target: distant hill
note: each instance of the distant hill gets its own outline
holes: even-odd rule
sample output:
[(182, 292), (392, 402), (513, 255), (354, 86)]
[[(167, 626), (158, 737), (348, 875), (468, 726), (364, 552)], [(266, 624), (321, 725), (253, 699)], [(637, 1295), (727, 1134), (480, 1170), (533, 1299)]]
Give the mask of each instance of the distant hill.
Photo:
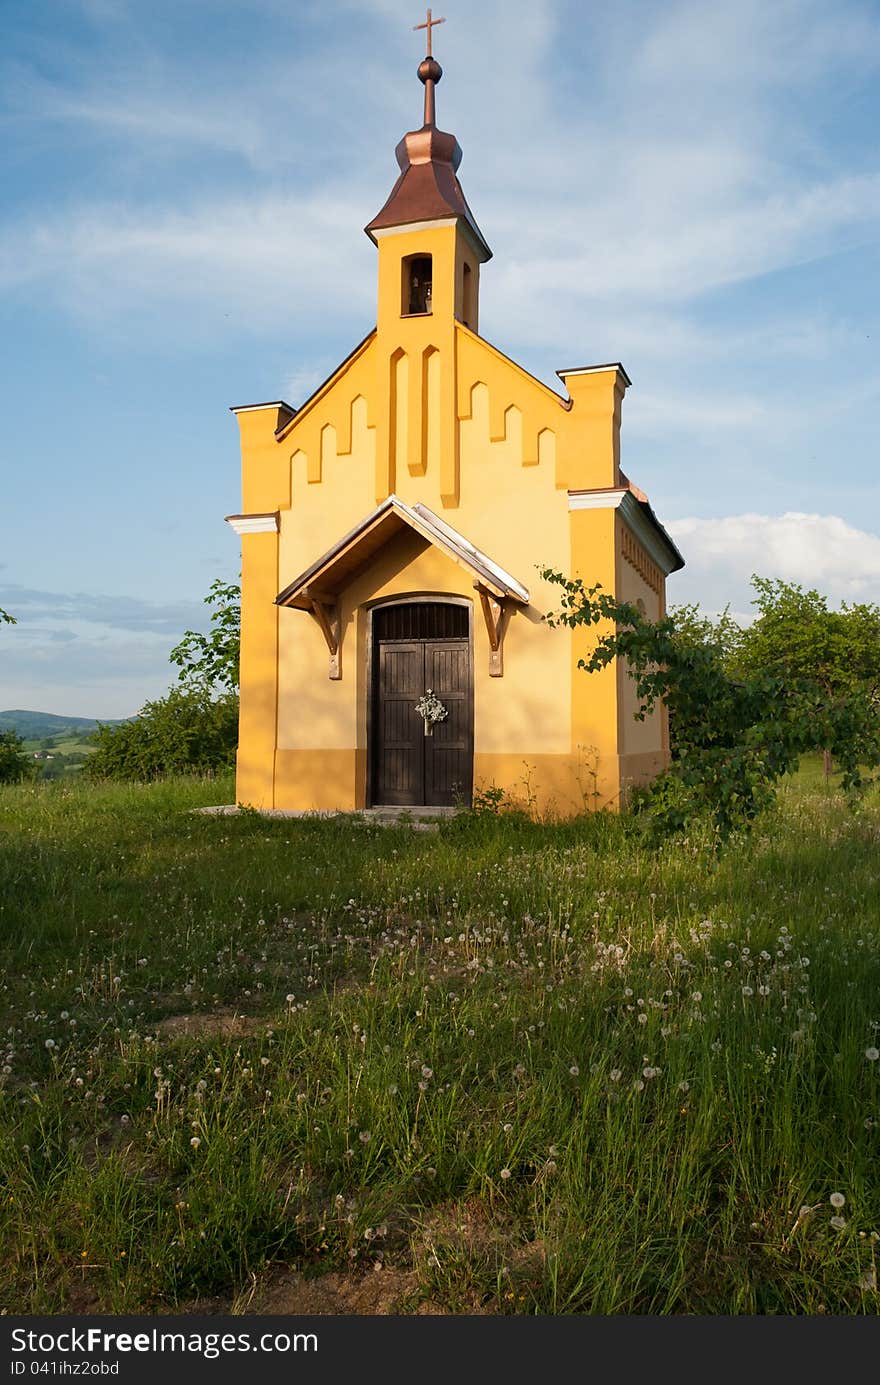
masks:
[(94, 719), (79, 717), (70, 717), (27, 710), (16, 709), (0, 712), (0, 731), (13, 731), (24, 740), (37, 740), (66, 735), (87, 734), (96, 730), (99, 724), (118, 725), (127, 719)]

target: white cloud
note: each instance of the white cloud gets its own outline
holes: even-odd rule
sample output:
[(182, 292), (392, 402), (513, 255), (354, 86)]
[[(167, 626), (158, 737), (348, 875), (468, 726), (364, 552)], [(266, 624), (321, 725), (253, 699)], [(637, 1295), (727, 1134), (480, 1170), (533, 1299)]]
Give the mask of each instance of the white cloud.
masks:
[(753, 513), (714, 518), (683, 518), (666, 523), (688, 564), (681, 576), (673, 578), (669, 596), (673, 602), (698, 601), (708, 609), (719, 609), (729, 602), (741, 610), (749, 604), (749, 580), (752, 574), (794, 582), (817, 590), (833, 600), (880, 602), (880, 536), (853, 526), (837, 515), (810, 514), (791, 511), (777, 516)]

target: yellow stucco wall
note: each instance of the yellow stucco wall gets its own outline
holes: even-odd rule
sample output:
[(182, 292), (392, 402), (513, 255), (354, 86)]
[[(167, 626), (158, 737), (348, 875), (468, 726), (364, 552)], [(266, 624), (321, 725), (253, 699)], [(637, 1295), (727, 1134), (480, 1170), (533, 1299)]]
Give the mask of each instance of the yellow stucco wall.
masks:
[[(598, 632), (549, 627), (542, 617), (559, 606), (560, 592), (538, 575), (544, 565), (646, 602), (657, 597), (623, 557), (615, 509), (569, 510), (569, 489), (619, 487), (619, 425), (625, 378), (615, 367), (564, 376), (568, 399), (534, 379), (461, 322), (464, 265), (475, 284), (480, 262), (462, 224), (451, 222), (382, 235), (379, 244), (377, 328), (292, 420), (281, 426), (275, 406), (241, 412), (244, 514), (279, 512), (279, 533), (243, 536), (242, 712), (237, 797), (241, 802), (292, 809), (363, 808), (367, 782), (367, 648), (370, 606), (387, 597), (432, 593), (461, 596), (473, 604), (475, 786), (497, 786), (539, 811), (565, 813), (618, 804), (622, 782), (663, 761), (662, 718), (637, 729), (628, 712), (630, 691), (616, 668), (589, 676), (575, 665), (589, 655)], [(530, 604), (512, 611), (505, 634), (502, 677), (489, 677), (489, 641), (471, 574), (415, 533), (400, 534), (354, 576), (340, 596), (341, 678), (328, 678), (328, 649), (316, 619), (305, 611), (274, 607), (274, 596), (393, 492), (408, 505), (425, 504), (530, 589)], [(401, 316), (401, 261), (415, 254), (433, 256), (433, 312), (410, 317)]]

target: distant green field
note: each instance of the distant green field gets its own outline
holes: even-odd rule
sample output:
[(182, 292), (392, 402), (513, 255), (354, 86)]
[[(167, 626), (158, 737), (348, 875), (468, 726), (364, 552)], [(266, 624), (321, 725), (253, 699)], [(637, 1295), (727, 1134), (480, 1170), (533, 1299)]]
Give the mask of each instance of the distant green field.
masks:
[(73, 736), (51, 738), (51, 745), (43, 744), (49, 738), (43, 738), (39, 740), (27, 740), (23, 742), (24, 749), (31, 752), (46, 750), (50, 753), (69, 754), (94, 753), (95, 746), (87, 736)]
[(876, 796), (853, 814), (812, 765), (783, 788), (777, 807), (717, 855), (697, 832), (652, 850), (631, 817), (599, 814), (559, 824), (467, 812), (429, 832), (341, 819), (299, 820), (193, 814), (194, 807), (233, 801), (231, 778), (110, 787), (68, 780), (0, 790), (0, 1241), (0, 1310), (8, 1313), (217, 1311), (308, 1312), (289, 1285), (294, 1272), (336, 1312), (548, 1314), (877, 1315), (880, 1128), (880, 808)]

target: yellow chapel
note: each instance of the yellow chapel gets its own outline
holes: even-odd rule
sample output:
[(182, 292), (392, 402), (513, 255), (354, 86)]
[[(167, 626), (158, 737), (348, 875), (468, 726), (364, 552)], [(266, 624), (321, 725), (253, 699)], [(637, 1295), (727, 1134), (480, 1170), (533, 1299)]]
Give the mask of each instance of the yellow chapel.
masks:
[(656, 619), (665, 613), (665, 578), (684, 561), (643, 494), (620, 467), (621, 405), (630, 380), (619, 362), (558, 370), (564, 393), (550, 389), (480, 335), (480, 274), (492, 254), (457, 180), (461, 149), (435, 122), (435, 88), (443, 73), (432, 52), (429, 10), (427, 56), (417, 70), (424, 87), (424, 121), (396, 146), (400, 174), (384, 206), (364, 229), (378, 249), (377, 326), (298, 409), (282, 401), (235, 407), (242, 452), (242, 512), (227, 517), (242, 545), (240, 721), (236, 792), (239, 804), (294, 811), (355, 811), (373, 807), (424, 808), (463, 805), (492, 789), (543, 814), (562, 816), (623, 803), (629, 786), (647, 782), (668, 763), (668, 731), (663, 711), (638, 722), (632, 680), (620, 662), (590, 676), (577, 668), (596, 642), (596, 629), (551, 627), (544, 617), (559, 606), (559, 590), (539, 576), (545, 567), (598, 584)]

